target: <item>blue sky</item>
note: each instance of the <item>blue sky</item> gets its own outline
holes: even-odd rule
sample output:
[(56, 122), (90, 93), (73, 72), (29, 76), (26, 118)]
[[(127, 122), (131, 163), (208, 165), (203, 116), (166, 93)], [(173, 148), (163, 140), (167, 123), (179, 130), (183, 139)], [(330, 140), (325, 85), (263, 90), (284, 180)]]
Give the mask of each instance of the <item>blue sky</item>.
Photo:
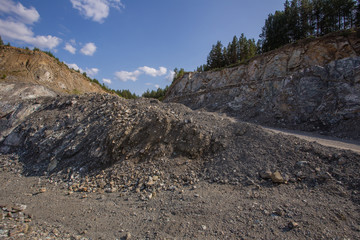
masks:
[(28, 0), (24, 1), (10, 0), (0, 0), (0, 35), (5, 43), (9, 42), (12, 46), (33, 48), (38, 47), (43, 50), (49, 50), (62, 61), (74, 68), (78, 68), (113, 89), (127, 89), (140, 95), (148, 89), (153, 90), (170, 84), (174, 67), (183, 68), (187, 71), (192, 71), (205, 62), (212, 45), (219, 40), (225, 45), (232, 40), (232, 36), (244, 33), (247, 38), (253, 38), (257, 40), (268, 14), (283, 9), (284, 0), (148, 0)]

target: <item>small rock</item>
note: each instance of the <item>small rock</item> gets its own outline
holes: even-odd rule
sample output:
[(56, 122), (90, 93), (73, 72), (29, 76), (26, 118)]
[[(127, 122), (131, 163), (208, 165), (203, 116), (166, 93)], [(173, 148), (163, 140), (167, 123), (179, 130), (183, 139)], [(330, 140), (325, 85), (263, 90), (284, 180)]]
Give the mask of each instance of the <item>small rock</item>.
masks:
[(152, 177), (149, 177), (148, 183), (147, 181), (146, 184), (148, 186), (152, 186), (156, 183), (155, 182)]
[(14, 204), (16, 205), (12, 207), (13, 210), (17, 212), (19, 212), (24, 211), (27, 207), (27, 205), (21, 204)]
[(44, 193), (48, 190), (44, 187), (39, 189), (39, 193)]
[(127, 232), (125, 238), (126, 240), (131, 239), (132, 235), (131, 237), (131, 233)]
[(260, 172), (260, 177), (264, 179), (271, 179), (272, 177), (272, 172), (269, 170), (264, 171)]
[(302, 167), (306, 165), (307, 164), (309, 163), (306, 161), (298, 161), (296, 164), (297, 166)]
[(283, 216), (284, 212), (281, 208), (276, 208), (274, 212), (275, 214), (279, 216)]
[(274, 172), (271, 176), (271, 180), (275, 183), (283, 183), (285, 182), (283, 177), (281, 175), (279, 171)]
[(300, 225), (294, 221), (290, 221), (288, 225), (289, 228), (292, 229), (296, 228)]
[(56, 159), (52, 159), (49, 164), (48, 167), (47, 171), (48, 169), (48, 173), (49, 172), (53, 171), (57, 166), (58, 163)]
[(56, 237), (58, 237), (60, 233), (58, 229), (53, 229), (52, 232)]
[(83, 192), (88, 192), (88, 188), (84, 186), (82, 188), (81, 186), (78, 190), (78, 191)]
[(338, 161), (338, 165), (343, 165), (347, 163), (345, 162), (347, 162), (345, 158), (340, 158)]
[(202, 226), (202, 230), (206, 230), (207, 229), (206, 225), (202, 225), (201, 228)]
[(0, 229), (0, 237), (2, 237), (7, 238), (9, 235), (9, 230), (6, 230)]

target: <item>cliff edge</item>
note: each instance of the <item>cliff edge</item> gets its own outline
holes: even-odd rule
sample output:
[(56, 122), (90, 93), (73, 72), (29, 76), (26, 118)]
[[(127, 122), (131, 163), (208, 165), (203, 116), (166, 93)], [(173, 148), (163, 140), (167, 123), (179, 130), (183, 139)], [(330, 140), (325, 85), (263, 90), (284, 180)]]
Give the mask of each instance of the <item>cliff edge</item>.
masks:
[(360, 40), (358, 32), (344, 32), (313, 39), (306, 39), (253, 58), (246, 64), (217, 71), (199, 72), (188, 73), (173, 83), (164, 101), (182, 103), (193, 109), (205, 109), (211, 111), (223, 112), (242, 120), (254, 122), (269, 126), (320, 132), (324, 134), (359, 139), (360, 135), (360, 117)]

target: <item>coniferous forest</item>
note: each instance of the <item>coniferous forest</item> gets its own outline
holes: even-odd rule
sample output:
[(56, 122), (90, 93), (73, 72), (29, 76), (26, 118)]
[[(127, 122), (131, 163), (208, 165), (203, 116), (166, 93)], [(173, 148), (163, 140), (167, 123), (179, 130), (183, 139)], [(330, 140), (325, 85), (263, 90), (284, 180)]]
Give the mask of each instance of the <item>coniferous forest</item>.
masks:
[(226, 47), (219, 41), (213, 46), (207, 58), (207, 63), (197, 68), (198, 72), (226, 67), (245, 62), (257, 54), (270, 51), (289, 43), (292, 43), (304, 38), (321, 36), (333, 32), (360, 27), (360, 0), (286, 0), (284, 4), (284, 11), (277, 11), (273, 14), (269, 14), (264, 26), (257, 42), (253, 39), (247, 39), (243, 34), (238, 38), (234, 36), (232, 41)]

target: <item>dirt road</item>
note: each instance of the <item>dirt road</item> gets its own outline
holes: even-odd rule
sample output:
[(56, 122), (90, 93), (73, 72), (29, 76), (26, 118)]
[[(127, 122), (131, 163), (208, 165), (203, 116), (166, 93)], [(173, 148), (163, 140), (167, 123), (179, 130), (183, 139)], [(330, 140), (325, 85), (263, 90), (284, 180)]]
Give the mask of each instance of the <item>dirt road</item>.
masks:
[(318, 134), (306, 132), (292, 130), (282, 129), (275, 128), (263, 127), (264, 129), (272, 132), (277, 133), (294, 136), (311, 142), (316, 142), (324, 146), (334, 147), (335, 148), (349, 150), (359, 153), (360, 153), (360, 142), (355, 140), (346, 140), (334, 137), (326, 136), (325, 136)]

